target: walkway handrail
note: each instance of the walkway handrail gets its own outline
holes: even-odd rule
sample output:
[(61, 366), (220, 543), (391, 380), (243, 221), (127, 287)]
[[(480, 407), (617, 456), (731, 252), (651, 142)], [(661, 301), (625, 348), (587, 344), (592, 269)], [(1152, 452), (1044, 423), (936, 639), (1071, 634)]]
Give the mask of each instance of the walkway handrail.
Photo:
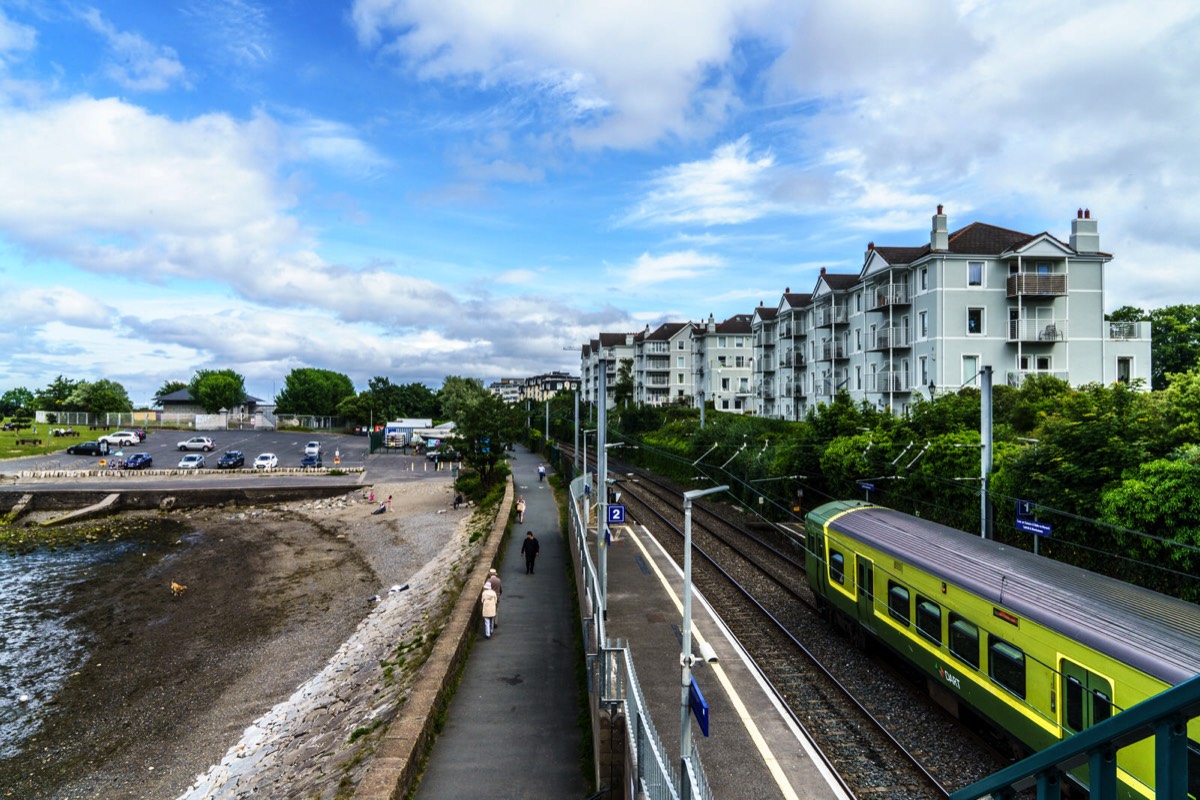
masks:
[(1015, 764), (952, 794), (950, 800), (978, 800), (989, 796), (1000, 799), (1014, 796), (1015, 792), (1036, 786), (1039, 799), (1059, 796), (1060, 774), (1085, 764), (1089, 765), (1089, 789), (1091, 800), (1115, 800), (1117, 793), (1117, 750), (1150, 737), (1155, 737), (1155, 797), (1167, 800), (1188, 797), (1188, 721), (1200, 716), (1200, 675), (1144, 701)]

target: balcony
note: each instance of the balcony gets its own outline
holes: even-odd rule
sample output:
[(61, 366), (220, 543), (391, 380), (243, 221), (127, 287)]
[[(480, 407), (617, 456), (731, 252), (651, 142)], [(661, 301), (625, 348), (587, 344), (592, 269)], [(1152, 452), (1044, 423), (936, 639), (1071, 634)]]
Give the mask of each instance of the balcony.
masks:
[(897, 284), (895, 285), (885, 285), (866, 291), (867, 299), (866, 311), (887, 311), (890, 307), (909, 306), (911, 302), (906, 285)]
[(1066, 296), (1068, 292), (1068, 275), (1022, 273), (1008, 276), (1006, 284), (1007, 298), (1049, 297)]
[(870, 393), (900, 393), (910, 391), (906, 374), (902, 372), (892, 371), (883, 371), (867, 375), (865, 381), (865, 392)]
[(670, 349), (670, 343), (663, 341), (653, 341), (645, 343), (645, 351), (649, 353), (669, 353)]
[(830, 327), (836, 324), (843, 324), (847, 322), (847, 310), (845, 306), (836, 306), (816, 309), (813, 327), (822, 328)]
[(1008, 321), (1007, 338), (1008, 342), (1058, 343), (1067, 341), (1067, 327), (1066, 320), (1048, 320), (1044, 319), (1032, 320), (1012, 320)]
[(1107, 322), (1108, 329), (1107, 334), (1109, 341), (1151, 341), (1151, 323), (1147, 321), (1139, 321), (1137, 322)]
[(813, 394), (814, 397), (832, 397), (833, 393), (832, 382), (827, 380), (817, 381), (814, 387)]
[(816, 360), (821, 361), (842, 360), (847, 358), (845, 342), (824, 342), (819, 348)]
[(782, 355), (779, 362), (781, 367), (792, 367), (794, 364), (794, 352), (790, 349)]
[(907, 328), (900, 326), (893, 326), (875, 330), (868, 335), (867, 350), (885, 350), (897, 348), (910, 348), (909, 333)]

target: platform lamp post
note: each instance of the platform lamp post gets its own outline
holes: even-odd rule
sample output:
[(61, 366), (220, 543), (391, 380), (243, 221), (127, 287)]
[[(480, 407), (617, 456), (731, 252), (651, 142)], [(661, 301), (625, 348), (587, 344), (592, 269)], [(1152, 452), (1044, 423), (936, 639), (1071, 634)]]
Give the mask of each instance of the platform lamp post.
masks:
[(681, 757), (680, 798), (691, 798), (688, 783), (691, 743), (691, 728), (689, 696), (692, 678), (691, 674), (695, 659), (691, 651), (691, 638), (692, 616), (691, 610), (692, 578), (691, 558), (692, 544), (692, 502), (699, 497), (728, 490), (728, 484), (712, 488), (688, 491), (683, 494), (684, 522), (684, 586), (682, 648), (680, 659), (681, 667), (681, 728), (680, 751)]

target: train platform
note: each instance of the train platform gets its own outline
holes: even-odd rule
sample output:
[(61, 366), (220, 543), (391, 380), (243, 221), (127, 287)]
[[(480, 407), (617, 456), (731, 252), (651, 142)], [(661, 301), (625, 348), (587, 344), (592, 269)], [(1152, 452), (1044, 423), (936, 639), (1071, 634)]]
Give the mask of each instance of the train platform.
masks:
[[(516, 493), (527, 501), (524, 524), (515, 524), (497, 570), (503, 582), (495, 633), (487, 640), (479, 627), (469, 658), (415, 795), (418, 800), (455, 800), (466, 797), (497, 798), (586, 798), (591, 792), (583, 771), (579, 697), (574, 668), (581, 655), (576, 652), (571, 587), (567, 569), (570, 551), (561, 533), (558, 508), (548, 481), (538, 481), (539, 459), (521, 447), (510, 455)], [(527, 574), (521, 547), (526, 531), (533, 531), (541, 546), (534, 573)]]
[[(713, 664), (698, 659), (692, 674), (709, 707), (709, 737), (704, 737), (693, 716), (691, 734), (714, 798), (784, 798), (790, 800), (847, 798), (799, 727), (795, 724), (735, 640), (700, 594), (692, 591), (693, 653), (701, 654), (701, 639), (713, 648), (719, 660)], [(683, 572), (648, 532), (636, 525), (609, 525), (614, 539), (608, 546), (606, 637), (628, 643), (650, 714), (669, 759), (677, 766), (680, 760)], [(593, 559), (597, 558), (594, 527), (588, 534)]]

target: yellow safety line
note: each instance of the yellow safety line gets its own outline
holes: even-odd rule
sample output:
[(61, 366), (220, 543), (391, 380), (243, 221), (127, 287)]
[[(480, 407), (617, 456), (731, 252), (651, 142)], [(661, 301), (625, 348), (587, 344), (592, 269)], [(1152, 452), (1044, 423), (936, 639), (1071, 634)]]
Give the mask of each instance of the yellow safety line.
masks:
[[(709, 664), (732, 702), (738, 715), (776, 782), (784, 797), (790, 800), (800, 800), (798, 796), (788, 780), (783, 770), (751, 716), (720, 664)], [(678, 596), (659, 568), (656, 561), (646, 549), (638, 535), (631, 535), (633, 539), (671, 598), (681, 616), (683, 612), (682, 600)], [(697, 641), (697, 646), (704, 640), (696, 628), (693, 620), (693, 635)]]

